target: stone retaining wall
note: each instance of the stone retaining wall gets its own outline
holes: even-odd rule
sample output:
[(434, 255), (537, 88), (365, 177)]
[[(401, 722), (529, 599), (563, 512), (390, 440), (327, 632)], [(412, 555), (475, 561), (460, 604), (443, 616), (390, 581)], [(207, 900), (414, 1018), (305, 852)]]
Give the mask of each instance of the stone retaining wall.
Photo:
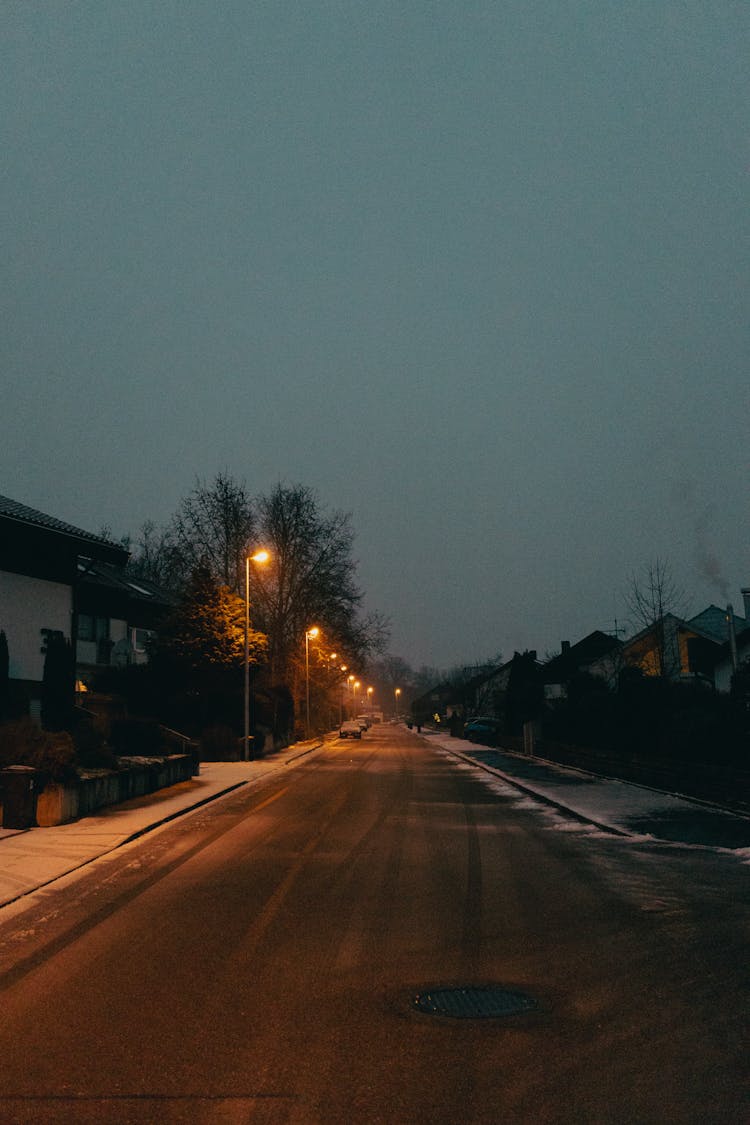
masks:
[(132, 761), (121, 760), (121, 768), (116, 771), (101, 771), (69, 782), (48, 784), (37, 797), (36, 818), (39, 827), (49, 827), (65, 823), (90, 814), (103, 807), (119, 804), (134, 797), (141, 796), (189, 779), (199, 771), (195, 755), (188, 754), (148, 760)]

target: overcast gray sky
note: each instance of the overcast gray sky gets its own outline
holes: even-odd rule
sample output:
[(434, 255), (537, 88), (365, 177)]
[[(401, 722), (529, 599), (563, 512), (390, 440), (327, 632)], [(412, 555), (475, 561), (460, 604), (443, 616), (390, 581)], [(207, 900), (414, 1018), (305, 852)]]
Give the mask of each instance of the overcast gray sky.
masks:
[(543, 652), (624, 618), (627, 577), (657, 555), (669, 559), (696, 612), (712, 601), (741, 603), (739, 587), (750, 584), (748, 485), (748, 237), (750, 4), (717, 0), (400, 0), (126, 0), (5, 0), (0, 9), (2, 121), (2, 400), (0, 406), (0, 492), (88, 529), (135, 533), (146, 519), (165, 523), (196, 480), (227, 470), (258, 494), (285, 480), (313, 486), (325, 507), (351, 511), (367, 606), (391, 617), (393, 653), (444, 667), (532, 646)]

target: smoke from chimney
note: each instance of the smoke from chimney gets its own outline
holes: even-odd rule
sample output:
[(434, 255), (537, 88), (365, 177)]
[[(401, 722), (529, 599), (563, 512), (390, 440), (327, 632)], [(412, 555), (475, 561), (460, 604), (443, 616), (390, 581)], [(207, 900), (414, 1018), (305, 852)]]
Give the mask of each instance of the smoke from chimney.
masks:
[(701, 574), (718, 592), (725, 603), (729, 600), (729, 586), (722, 573), (721, 566), (716, 555), (709, 545), (710, 541), (710, 524), (714, 506), (708, 505), (695, 524), (696, 545), (695, 550), (695, 557), (698, 568)]

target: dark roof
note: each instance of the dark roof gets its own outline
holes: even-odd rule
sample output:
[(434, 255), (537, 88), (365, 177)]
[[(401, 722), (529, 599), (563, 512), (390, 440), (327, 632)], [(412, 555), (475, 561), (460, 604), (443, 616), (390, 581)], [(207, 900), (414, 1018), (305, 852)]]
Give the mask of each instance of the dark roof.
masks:
[(81, 529), (0, 494), (0, 518), (18, 524), (19, 528), (36, 529), (61, 536), (68, 540), (75, 540), (79, 542), (78, 554), (86, 554), (87, 550), (99, 558), (103, 557), (113, 562), (125, 563), (128, 556), (127, 549), (103, 537)]
[[(689, 627), (701, 632), (721, 644), (728, 640), (729, 632), (727, 609), (712, 604), (700, 613), (689, 619), (686, 623)], [(748, 621), (734, 612), (734, 622), (736, 634), (742, 631), (749, 625)]]
[(543, 681), (549, 683), (564, 683), (581, 670), (617, 649), (622, 648), (622, 643), (615, 636), (596, 630), (568, 648), (545, 664), (542, 670)]
[(79, 574), (83, 585), (100, 587), (126, 594), (129, 600), (164, 606), (176, 605), (179, 599), (176, 594), (153, 582), (144, 578), (131, 576), (120, 567), (99, 561), (88, 560), (79, 564)]
[(90, 542), (111, 547), (116, 545), (106, 539), (83, 530), (4, 496), (0, 496), (0, 515), (28, 524), (32, 524)]

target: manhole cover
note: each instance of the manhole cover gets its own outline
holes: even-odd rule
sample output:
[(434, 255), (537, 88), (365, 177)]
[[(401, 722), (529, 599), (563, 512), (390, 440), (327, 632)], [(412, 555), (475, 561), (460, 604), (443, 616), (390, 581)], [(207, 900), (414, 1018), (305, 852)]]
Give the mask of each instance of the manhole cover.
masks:
[(439, 988), (417, 995), (414, 1001), (415, 1006), (421, 1011), (430, 1014), (469, 1019), (502, 1017), (535, 1009), (537, 1005), (533, 998), (523, 993), (495, 986), (487, 987)]

